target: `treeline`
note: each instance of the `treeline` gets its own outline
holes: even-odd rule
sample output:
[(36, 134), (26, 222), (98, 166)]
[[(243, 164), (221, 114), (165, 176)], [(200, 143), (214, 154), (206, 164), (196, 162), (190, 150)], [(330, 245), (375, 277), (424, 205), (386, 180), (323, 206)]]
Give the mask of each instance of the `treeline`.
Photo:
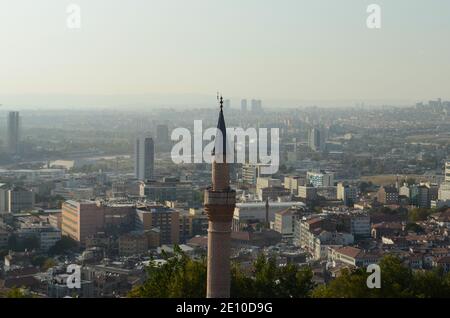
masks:
[[(401, 260), (394, 256), (387, 256), (380, 261), (381, 275), (381, 289), (368, 289), (367, 284), (367, 279), (371, 273), (366, 273), (365, 269), (343, 270), (340, 276), (326, 285), (318, 285), (314, 283), (312, 269), (306, 266), (301, 267), (293, 264), (289, 264), (283, 267), (277, 266), (275, 259), (261, 254), (253, 264), (251, 271), (246, 273), (240, 266), (233, 264), (231, 272), (231, 298), (238, 298), (369, 298), (398, 298), (411, 297), (415, 298), (434, 297), (450, 297), (450, 274), (444, 273), (442, 269), (419, 272), (414, 272), (402, 264)], [(164, 256), (166, 263), (159, 265), (152, 263), (147, 270), (148, 278), (143, 284), (133, 289), (128, 296), (135, 298), (203, 298), (206, 294), (206, 260), (193, 260), (176, 248), (175, 257)]]

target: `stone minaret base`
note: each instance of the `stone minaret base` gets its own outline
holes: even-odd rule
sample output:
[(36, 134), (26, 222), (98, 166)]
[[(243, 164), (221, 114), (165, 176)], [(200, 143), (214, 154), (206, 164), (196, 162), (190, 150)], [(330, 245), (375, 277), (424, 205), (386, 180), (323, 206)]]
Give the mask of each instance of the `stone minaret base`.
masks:
[(208, 231), (208, 256), (207, 260), (208, 264), (207, 281), (207, 298), (230, 298), (230, 244), (231, 222), (211, 222), (210, 220)]
[(208, 236), (207, 276), (207, 298), (230, 298), (230, 247), (232, 218), (235, 206), (235, 198), (236, 194), (234, 190), (222, 191), (217, 192), (210, 189), (205, 192), (205, 209), (209, 219)]

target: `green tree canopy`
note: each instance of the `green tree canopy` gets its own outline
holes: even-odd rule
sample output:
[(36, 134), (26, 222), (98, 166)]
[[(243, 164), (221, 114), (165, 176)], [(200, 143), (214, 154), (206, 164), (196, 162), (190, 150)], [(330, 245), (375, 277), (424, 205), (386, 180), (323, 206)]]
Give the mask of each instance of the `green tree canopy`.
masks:
[(408, 216), (409, 220), (412, 222), (424, 221), (427, 220), (428, 217), (436, 211), (432, 209), (420, 208), (416, 208), (409, 211)]
[(78, 244), (79, 243), (67, 236), (62, 236), (61, 240), (55, 243), (55, 245), (49, 249), (48, 254), (51, 255), (58, 255), (66, 253), (71, 250), (75, 250), (78, 248)]
[[(231, 298), (243, 298), (308, 297), (315, 286), (312, 281), (313, 274), (309, 268), (301, 268), (292, 264), (281, 267), (277, 266), (274, 258), (268, 258), (261, 254), (253, 265), (253, 272), (246, 275), (237, 264), (233, 264), (231, 271)], [(148, 278), (142, 285), (134, 289), (129, 293), (129, 297), (162, 298), (203, 298), (206, 294), (206, 280), (207, 268), (205, 258), (199, 261), (191, 259), (177, 248), (174, 257), (165, 256), (166, 263), (160, 266), (152, 262), (147, 270)]]
[(441, 270), (437, 270), (421, 272), (415, 272), (403, 265), (400, 259), (392, 255), (388, 255), (381, 260), (379, 264), (381, 269), (381, 289), (369, 289), (367, 286), (367, 278), (372, 273), (368, 273), (362, 268), (351, 271), (346, 269), (342, 271), (341, 275), (327, 285), (321, 285), (313, 291), (312, 296), (319, 298), (409, 298), (416, 297), (420, 298), (429, 297), (450, 297), (450, 274), (446, 274)]

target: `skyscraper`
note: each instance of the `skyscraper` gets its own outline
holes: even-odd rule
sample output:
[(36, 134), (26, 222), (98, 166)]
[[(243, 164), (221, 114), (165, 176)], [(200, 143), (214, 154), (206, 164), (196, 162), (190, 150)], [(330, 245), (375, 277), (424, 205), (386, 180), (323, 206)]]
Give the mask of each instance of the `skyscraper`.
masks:
[(142, 180), (147, 180), (153, 178), (154, 168), (154, 143), (152, 138), (148, 137), (137, 137), (135, 144), (135, 175), (137, 179)]
[(20, 125), (19, 112), (13, 111), (14, 112), (9, 112), (7, 124), (7, 152), (10, 154), (15, 155), (19, 153), (20, 128)]
[(242, 99), (241, 102), (241, 112), (245, 112), (243, 113), (247, 112), (247, 99)]
[(209, 219), (208, 234), (207, 280), (207, 298), (230, 298), (230, 244), (231, 226), (236, 197), (236, 192), (230, 188), (230, 184), (229, 165), (226, 161), (227, 144), (226, 129), (223, 113), (223, 100), (221, 96), (220, 101), (220, 110), (218, 124), (218, 129), (221, 133), (223, 138), (216, 137), (216, 142), (213, 153), (212, 174), (212, 186), (205, 191), (204, 205)]
[(309, 146), (312, 150), (317, 151), (321, 151), (325, 150), (326, 141), (325, 140), (325, 135), (324, 130), (321, 130), (317, 128), (311, 128), (309, 132), (308, 139)]
[(259, 100), (252, 99), (251, 102), (251, 112), (255, 114), (261, 113), (263, 110), (262, 106), (262, 102), (263, 101)]
[(164, 124), (159, 124), (161, 125), (157, 125), (156, 132), (156, 142), (160, 144), (165, 144), (169, 143), (169, 131), (168, 126)]

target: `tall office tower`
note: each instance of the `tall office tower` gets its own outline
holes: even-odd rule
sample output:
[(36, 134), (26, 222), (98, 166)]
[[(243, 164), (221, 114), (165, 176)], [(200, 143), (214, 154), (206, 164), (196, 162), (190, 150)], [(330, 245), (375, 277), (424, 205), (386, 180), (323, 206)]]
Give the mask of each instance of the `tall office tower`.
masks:
[(19, 153), (20, 129), (20, 125), (19, 112), (13, 111), (14, 112), (9, 112), (7, 124), (7, 150), (9, 154), (11, 154), (15, 155)]
[(259, 100), (252, 99), (251, 104), (251, 112), (254, 113), (261, 113), (262, 111), (262, 102), (263, 101)]
[(169, 131), (168, 126), (164, 124), (159, 124), (161, 125), (157, 125), (156, 134), (156, 142), (160, 144), (165, 144), (169, 143), (170, 138), (169, 137)]
[(220, 110), (218, 124), (218, 129), (222, 134), (223, 138), (216, 137), (216, 143), (213, 152), (212, 175), (212, 186), (205, 191), (204, 204), (209, 220), (208, 233), (207, 281), (207, 298), (230, 298), (230, 244), (231, 226), (236, 197), (236, 192), (230, 188), (230, 183), (229, 166), (226, 160), (227, 143), (226, 132), (226, 128), (223, 113), (223, 100), (221, 96), (220, 101)]
[[(438, 195), (438, 199), (442, 201), (446, 201), (449, 200), (450, 202), (450, 159), (445, 162), (444, 178), (444, 182), (440, 185)], [(1, 210), (1, 206), (0, 204), (0, 208)]]
[(247, 112), (247, 99), (242, 99), (241, 102), (241, 112)]
[(325, 138), (324, 133), (323, 131), (318, 129), (319, 128), (311, 128), (309, 132), (308, 140), (309, 146), (312, 150), (317, 151), (321, 151), (325, 150)]
[(152, 138), (148, 137), (137, 137), (135, 144), (135, 174), (136, 178), (143, 181), (145, 180), (152, 179), (154, 171), (154, 143)]

